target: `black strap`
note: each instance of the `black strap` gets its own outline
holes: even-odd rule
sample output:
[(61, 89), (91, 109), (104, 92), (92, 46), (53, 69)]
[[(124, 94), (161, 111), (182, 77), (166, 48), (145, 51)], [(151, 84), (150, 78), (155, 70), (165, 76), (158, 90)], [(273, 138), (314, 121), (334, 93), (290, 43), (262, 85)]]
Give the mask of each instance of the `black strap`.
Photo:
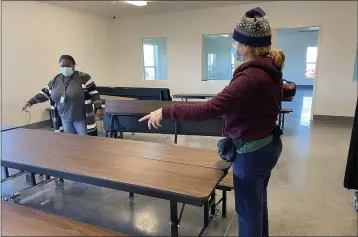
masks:
[(63, 93), (65, 96), (67, 88), (69, 86), (70, 82), (71, 81), (73, 76), (74, 76), (75, 73), (73, 73), (70, 77), (70, 79), (65, 83), (64, 81), (65, 77), (62, 73), (62, 82), (64, 87), (64, 91)]

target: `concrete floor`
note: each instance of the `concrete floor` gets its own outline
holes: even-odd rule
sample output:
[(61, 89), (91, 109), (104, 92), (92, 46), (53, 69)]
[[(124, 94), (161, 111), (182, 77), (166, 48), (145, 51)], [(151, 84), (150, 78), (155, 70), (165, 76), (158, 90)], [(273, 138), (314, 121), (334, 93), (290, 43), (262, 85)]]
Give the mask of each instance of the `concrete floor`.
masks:
[[(299, 90), (293, 103), (284, 103), (283, 108), (293, 108), (294, 112), (286, 116), (286, 123), (283, 137), (284, 149), (278, 164), (273, 172), (269, 187), (269, 209), (271, 236), (281, 236), (317, 235), (324, 236), (357, 236), (357, 214), (352, 207), (352, 192), (343, 188), (343, 180), (351, 130), (351, 124), (325, 123), (309, 123), (312, 98), (312, 90), (303, 89)], [(121, 192), (74, 182), (67, 181), (61, 186), (56, 186), (52, 183), (47, 184), (36, 191), (30, 192), (21, 199), (21, 203), (42, 210), (135, 236), (143, 235), (156, 236), (170, 235), (169, 218), (169, 202), (136, 194), (132, 203), (128, 198), (128, 193)], [(232, 191), (228, 196), (228, 218), (218, 217), (212, 224), (205, 235), (209, 236), (237, 236), (237, 222), (234, 213), (234, 199)], [(181, 236), (197, 235), (202, 227), (203, 209), (195, 207), (186, 206), (179, 232)], [(219, 138), (213, 137), (185, 136), (179, 136), (178, 144), (184, 146), (216, 148), (216, 143)], [(125, 134), (125, 139), (129, 139), (163, 143), (173, 143), (172, 135)], [(29, 185), (23, 176), (3, 184), (2, 192), (3, 198)]]

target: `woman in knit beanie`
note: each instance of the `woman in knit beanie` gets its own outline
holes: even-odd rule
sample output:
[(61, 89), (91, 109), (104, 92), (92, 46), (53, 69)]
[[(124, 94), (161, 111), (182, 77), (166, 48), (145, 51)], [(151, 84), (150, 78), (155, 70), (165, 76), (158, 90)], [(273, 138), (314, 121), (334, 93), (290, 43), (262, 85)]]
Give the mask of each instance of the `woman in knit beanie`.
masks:
[[(235, 144), (236, 154), (233, 154), (233, 175), (235, 195), (235, 206), (239, 221), (239, 236), (269, 236), (267, 202), (267, 188), (271, 173), (281, 155), (282, 145), (280, 136), (282, 132), (276, 124), (277, 118), (279, 114), (282, 94), (282, 73), (285, 57), (282, 51), (272, 50), (271, 45), (271, 30), (269, 22), (265, 16), (265, 12), (260, 8), (255, 8), (245, 13), (235, 28), (232, 35), (234, 40), (232, 50), (235, 57), (242, 56), (244, 61), (235, 71), (230, 84), (208, 102), (195, 104), (172, 104), (157, 110), (143, 117), (139, 121), (148, 120), (149, 130), (153, 127), (158, 128), (162, 119), (201, 121), (224, 115), (225, 121), (225, 133)], [(221, 148), (218, 142), (219, 152)]]
[(282, 51), (273, 49), (271, 47), (271, 28), (268, 20), (265, 16), (265, 12), (261, 8), (257, 7), (257, 8), (252, 9), (244, 14), (240, 22), (238, 22), (232, 34), (232, 38), (234, 39), (232, 50), (235, 57), (238, 55), (244, 57), (264, 57), (268, 56), (272, 58), (276, 67), (282, 70), (284, 65), (285, 57), (284, 53)]

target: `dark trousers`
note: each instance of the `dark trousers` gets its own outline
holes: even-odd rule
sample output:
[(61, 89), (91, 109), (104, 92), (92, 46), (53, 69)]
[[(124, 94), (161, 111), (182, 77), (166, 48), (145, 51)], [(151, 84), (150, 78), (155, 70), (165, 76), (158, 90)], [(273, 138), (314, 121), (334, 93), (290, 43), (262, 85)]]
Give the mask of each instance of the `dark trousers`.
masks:
[(244, 154), (237, 154), (235, 161), (233, 163), (235, 199), (235, 208), (238, 215), (239, 235), (241, 237), (254, 237), (269, 236), (267, 197), (267, 188), (271, 174), (272, 169), (274, 168), (281, 154), (282, 148), (282, 143), (280, 138), (276, 138), (274, 141), (262, 148), (256, 151)]

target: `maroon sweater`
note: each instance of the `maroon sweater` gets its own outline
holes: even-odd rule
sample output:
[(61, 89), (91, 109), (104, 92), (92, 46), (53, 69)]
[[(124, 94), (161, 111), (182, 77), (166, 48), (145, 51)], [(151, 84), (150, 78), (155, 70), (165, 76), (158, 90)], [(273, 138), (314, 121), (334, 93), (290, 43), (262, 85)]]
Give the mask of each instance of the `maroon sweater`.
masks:
[(267, 136), (273, 129), (280, 111), (280, 105), (282, 94), (282, 72), (274, 66), (271, 58), (258, 58), (242, 64), (235, 71), (232, 79), (228, 86), (208, 102), (195, 104), (175, 104), (163, 107), (163, 118), (178, 120), (184, 120), (199, 121), (206, 120), (223, 115), (225, 119), (225, 131), (231, 138), (254, 139), (258, 139)]

